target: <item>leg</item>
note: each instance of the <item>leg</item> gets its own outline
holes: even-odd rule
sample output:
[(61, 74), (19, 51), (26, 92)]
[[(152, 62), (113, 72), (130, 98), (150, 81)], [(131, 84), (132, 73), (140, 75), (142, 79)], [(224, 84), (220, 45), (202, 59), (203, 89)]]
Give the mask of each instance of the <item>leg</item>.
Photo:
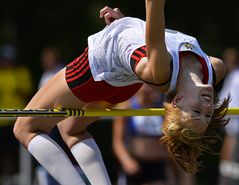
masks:
[[(111, 184), (109, 177), (102, 158), (101, 153), (97, 145), (91, 135), (85, 131), (86, 127), (98, 118), (67, 118), (69, 119), (73, 119), (76, 121), (71, 121), (65, 120), (58, 125), (58, 127), (64, 140), (71, 149), (73, 155), (84, 172), (92, 185), (97, 184), (102, 184), (107, 185)], [(105, 108), (109, 108), (113, 106), (110, 104), (97, 104), (88, 104), (87, 108), (92, 108), (96, 107)]]
[[(67, 156), (64, 152), (47, 134), (56, 124), (65, 118), (37, 117), (19, 117), (16, 122), (14, 128), (14, 133), (16, 137), (29, 151), (39, 162), (59, 183), (63, 185), (67, 185), (84, 184), (84, 183), (79, 174)], [(26, 109), (39, 108), (50, 108), (62, 106), (63, 107), (79, 108), (83, 107), (85, 103), (76, 98), (71, 92), (68, 87), (65, 80), (65, 69), (56, 74), (45, 86), (40, 89), (27, 106)]]

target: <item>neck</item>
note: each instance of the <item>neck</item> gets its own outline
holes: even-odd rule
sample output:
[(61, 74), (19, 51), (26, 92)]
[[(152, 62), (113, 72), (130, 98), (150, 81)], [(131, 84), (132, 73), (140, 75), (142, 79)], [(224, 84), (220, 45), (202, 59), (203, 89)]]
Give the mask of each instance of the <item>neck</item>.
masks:
[(177, 86), (176, 91), (178, 92), (186, 90), (192, 90), (192, 87), (196, 86), (200, 84), (203, 84), (202, 79), (203, 79), (203, 75), (201, 71), (202, 69), (202, 67), (200, 63), (194, 55), (190, 55), (190, 54), (181, 58), (180, 69)]

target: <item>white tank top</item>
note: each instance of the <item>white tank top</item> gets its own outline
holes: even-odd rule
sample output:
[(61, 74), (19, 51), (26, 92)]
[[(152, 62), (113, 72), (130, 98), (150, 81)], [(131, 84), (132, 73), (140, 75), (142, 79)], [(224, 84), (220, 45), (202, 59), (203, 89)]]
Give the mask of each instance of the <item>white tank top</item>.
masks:
[[(115, 21), (111, 25), (107, 26), (101, 31), (95, 34), (88, 37), (89, 57), (89, 62), (92, 74), (95, 81), (105, 81), (113, 86), (118, 86), (116, 87), (131, 85), (137, 83), (143, 83), (143, 81), (138, 78), (131, 68), (130, 63), (130, 58), (133, 52), (138, 48), (146, 45), (145, 40), (145, 21), (139, 19), (137, 18), (125, 17)], [(203, 52), (195, 38), (177, 31), (166, 29), (165, 32), (165, 39), (168, 52), (171, 54), (173, 61), (173, 68), (170, 86), (169, 91), (173, 91), (176, 87), (177, 78), (179, 73), (179, 51), (191, 51), (204, 58), (208, 68), (208, 84), (212, 84), (213, 80), (213, 73), (211, 64), (208, 56)]]

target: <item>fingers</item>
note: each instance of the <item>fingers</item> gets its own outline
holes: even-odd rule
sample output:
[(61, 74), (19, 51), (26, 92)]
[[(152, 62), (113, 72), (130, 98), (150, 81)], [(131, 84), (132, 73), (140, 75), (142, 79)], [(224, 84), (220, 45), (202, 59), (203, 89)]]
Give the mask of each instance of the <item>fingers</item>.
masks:
[(111, 16), (113, 15), (109, 13), (105, 13), (107, 14), (104, 14), (104, 18), (107, 25), (108, 25), (114, 21), (115, 19), (115, 18)]
[(113, 9), (109, 8), (111, 7), (105, 6), (104, 8), (100, 10), (100, 18), (103, 18), (106, 13), (113, 13)]
[(120, 10), (119, 8), (114, 8), (113, 10), (115, 11), (118, 17), (119, 18), (125, 17), (124, 16), (124, 15)]
[(117, 8), (115, 8), (113, 9), (107, 6), (105, 7), (104, 8), (100, 10), (100, 18), (104, 18), (105, 21), (107, 25), (108, 25), (114, 21), (115, 19), (119, 19), (123, 17), (124, 17), (124, 16), (121, 11)]

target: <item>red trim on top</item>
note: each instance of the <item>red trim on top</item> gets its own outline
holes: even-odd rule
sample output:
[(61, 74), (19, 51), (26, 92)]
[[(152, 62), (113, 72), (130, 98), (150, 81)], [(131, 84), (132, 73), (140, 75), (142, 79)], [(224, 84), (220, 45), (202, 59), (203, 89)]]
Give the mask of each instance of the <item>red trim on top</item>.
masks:
[(136, 57), (133, 53), (131, 56), (131, 58), (132, 58), (136, 60), (137, 61), (141, 58), (137, 56)]
[(140, 57), (142, 57), (146, 55), (142, 52), (138, 50), (135, 50), (134, 53), (136, 53), (140, 55)]
[(203, 83), (206, 84), (208, 83), (209, 78), (209, 74), (207, 65), (205, 59), (202, 57), (197, 55), (197, 57), (202, 66), (203, 79)]

